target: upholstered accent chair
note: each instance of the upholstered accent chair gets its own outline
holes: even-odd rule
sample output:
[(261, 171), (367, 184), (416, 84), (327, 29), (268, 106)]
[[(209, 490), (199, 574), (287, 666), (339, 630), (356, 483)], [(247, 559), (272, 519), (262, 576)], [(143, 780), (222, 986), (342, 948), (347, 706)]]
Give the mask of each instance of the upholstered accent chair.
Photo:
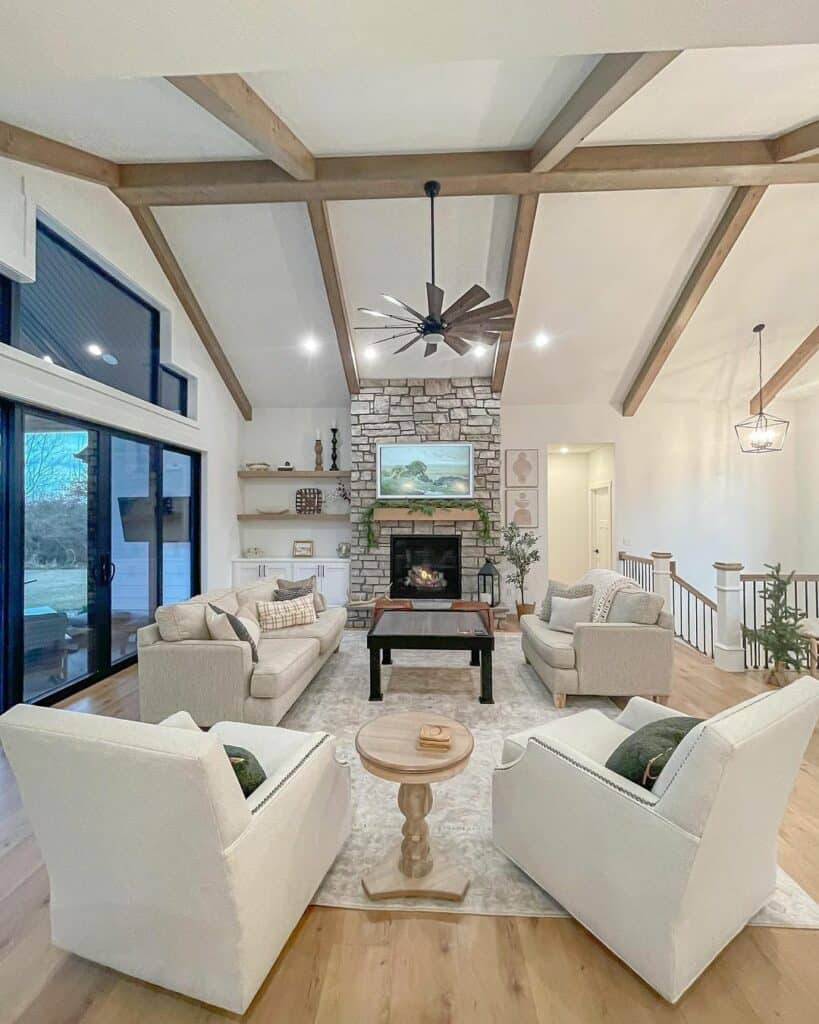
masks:
[[(59, 947), (138, 978), (237, 1013), (245, 1012), (349, 833), (351, 814), (349, 767), (336, 761), (333, 736), (228, 722), (218, 723), (205, 734), (184, 711), (157, 725), (19, 704), (0, 718), (0, 739), (13, 769), (50, 877), (52, 939)], [(257, 756), (269, 777), (246, 800), (223, 748), (224, 743), (246, 747)]]
[(650, 792), (606, 768), (604, 763), (622, 740), (646, 723), (678, 712), (636, 696), (615, 720), (589, 709), (508, 738), (493, 778), (493, 841), (503, 852), (668, 1001), (675, 1002), (773, 894), (775, 887), (778, 831), (799, 767), (819, 715), (819, 681), (806, 676), (781, 690), (758, 695), (697, 725), (679, 744)]

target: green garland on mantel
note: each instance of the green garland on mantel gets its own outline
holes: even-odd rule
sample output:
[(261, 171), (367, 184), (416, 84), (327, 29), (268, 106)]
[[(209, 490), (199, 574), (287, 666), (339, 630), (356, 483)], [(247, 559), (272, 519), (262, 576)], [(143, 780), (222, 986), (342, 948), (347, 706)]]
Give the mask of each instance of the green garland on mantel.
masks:
[(427, 499), (413, 499), (408, 501), (384, 500), (377, 500), (363, 510), (361, 522), (366, 532), (366, 544), (368, 551), (377, 545), (377, 533), (374, 524), (374, 511), (379, 508), (398, 508), (429, 515), (438, 509), (452, 509), (475, 510), (478, 514), (480, 523), (479, 534), (480, 539), (487, 543), (491, 538), (492, 526), (489, 512), (481, 502), (472, 500), (443, 499), (439, 500)]

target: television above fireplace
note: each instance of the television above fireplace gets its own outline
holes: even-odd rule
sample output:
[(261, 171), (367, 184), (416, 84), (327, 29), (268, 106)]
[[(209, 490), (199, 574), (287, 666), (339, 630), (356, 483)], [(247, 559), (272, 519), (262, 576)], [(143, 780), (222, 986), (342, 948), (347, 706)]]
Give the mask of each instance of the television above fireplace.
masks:
[(382, 444), (377, 445), (376, 466), (377, 499), (446, 499), (471, 498), (473, 494), (473, 447), (471, 443), (457, 442), (432, 442), (428, 443)]

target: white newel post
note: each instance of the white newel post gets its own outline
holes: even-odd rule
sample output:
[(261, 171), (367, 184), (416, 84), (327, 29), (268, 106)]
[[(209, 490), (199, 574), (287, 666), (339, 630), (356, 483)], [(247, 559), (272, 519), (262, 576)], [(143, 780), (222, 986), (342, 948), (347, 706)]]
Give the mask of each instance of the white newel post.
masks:
[(724, 671), (741, 672), (745, 670), (744, 647), (742, 635), (742, 588), (740, 574), (744, 566), (738, 563), (714, 562), (717, 575), (716, 585), (717, 599), (717, 618), (716, 635), (714, 643), (714, 659), (716, 667)]
[(653, 560), (653, 592), (663, 598), (665, 603), (664, 608), (670, 613), (672, 609), (671, 570), (672, 553), (664, 552), (650, 552)]

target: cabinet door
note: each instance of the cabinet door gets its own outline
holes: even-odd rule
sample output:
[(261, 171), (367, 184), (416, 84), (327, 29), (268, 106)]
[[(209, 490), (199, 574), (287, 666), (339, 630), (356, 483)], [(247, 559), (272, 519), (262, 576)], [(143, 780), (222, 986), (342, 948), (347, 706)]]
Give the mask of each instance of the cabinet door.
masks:
[(320, 590), (321, 580), (321, 568), (320, 564), (314, 561), (303, 561), (295, 559), (288, 566), (289, 578), (293, 580), (307, 579), (312, 576), (316, 576), (316, 587)]
[(327, 602), (328, 606), (346, 606), (348, 599), (349, 575), (349, 564), (329, 564), (322, 566), (322, 574), (318, 580), (319, 588)]
[(263, 568), (259, 563), (238, 562), (233, 563), (233, 587), (236, 589), (246, 587), (258, 582), (263, 573)]
[(290, 576), (291, 568), (290, 563), (283, 561), (266, 561), (263, 566), (263, 576), (274, 583), (279, 578), (288, 579), (293, 578)]

